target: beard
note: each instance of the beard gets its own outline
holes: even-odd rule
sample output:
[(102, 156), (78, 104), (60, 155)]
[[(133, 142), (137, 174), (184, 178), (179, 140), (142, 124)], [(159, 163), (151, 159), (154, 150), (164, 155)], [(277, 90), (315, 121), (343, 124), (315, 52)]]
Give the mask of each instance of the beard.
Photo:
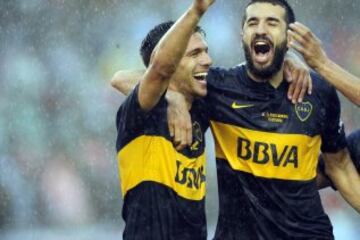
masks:
[(247, 44), (243, 41), (243, 48), (245, 55), (247, 69), (255, 76), (261, 78), (265, 80), (270, 78), (280, 71), (284, 61), (285, 55), (288, 49), (287, 48), (287, 42), (285, 39), (280, 45), (275, 47), (274, 56), (272, 61), (270, 65), (266, 67), (262, 68), (258, 68), (255, 66), (251, 56), (251, 51), (249, 45)]

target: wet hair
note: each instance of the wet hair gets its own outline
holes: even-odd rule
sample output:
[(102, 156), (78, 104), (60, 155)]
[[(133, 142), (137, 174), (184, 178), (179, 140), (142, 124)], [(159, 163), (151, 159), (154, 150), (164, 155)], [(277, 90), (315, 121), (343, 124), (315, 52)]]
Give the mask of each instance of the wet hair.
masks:
[[(296, 18), (295, 19), (295, 14), (292, 8), (286, 0), (251, 0), (247, 5), (245, 9), (246, 9), (251, 5), (257, 3), (269, 3), (274, 5), (278, 5), (285, 9), (285, 20), (287, 24), (288, 25), (295, 22)], [(247, 17), (246, 14), (246, 10), (242, 20), (242, 26), (244, 26)]]
[[(144, 63), (147, 68), (150, 62), (151, 55), (154, 49), (158, 43), (165, 34), (175, 23), (174, 21), (168, 21), (157, 25), (151, 30), (149, 32), (146, 36), (144, 40), (142, 41), (140, 49), (140, 54)], [(200, 26), (196, 26), (194, 32), (198, 32), (199, 33), (205, 37), (206, 36), (205, 32)]]

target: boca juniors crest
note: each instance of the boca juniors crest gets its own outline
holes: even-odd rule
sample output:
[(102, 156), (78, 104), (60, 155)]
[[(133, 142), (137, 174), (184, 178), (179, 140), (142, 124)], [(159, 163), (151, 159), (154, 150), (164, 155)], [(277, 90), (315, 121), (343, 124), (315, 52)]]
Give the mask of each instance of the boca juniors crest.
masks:
[(195, 151), (199, 149), (199, 147), (203, 140), (203, 135), (200, 124), (199, 123), (195, 121), (193, 124), (193, 143), (190, 148), (193, 151)]
[(298, 103), (295, 106), (295, 112), (297, 116), (301, 122), (305, 122), (311, 115), (312, 113), (313, 107), (311, 103), (307, 101), (308, 102)]

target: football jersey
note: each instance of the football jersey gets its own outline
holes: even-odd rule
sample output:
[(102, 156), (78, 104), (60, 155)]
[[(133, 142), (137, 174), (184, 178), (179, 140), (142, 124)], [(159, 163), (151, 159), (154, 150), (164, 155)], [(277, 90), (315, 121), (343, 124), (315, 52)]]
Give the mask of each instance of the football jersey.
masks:
[(117, 114), (116, 122), (118, 133), (116, 145), (118, 156), (118, 162), (121, 190), (124, 200), (122, 215), (125, 222), (125, 228), (122, 239), (187, 240), (207, 239), (205, 208), (205, 186), (206, 176), (205, 155), (204, 151), (205, 145), (204, 133), (209, 125), (207, 118), (201, 112), (203, 102), (199, 100), (194, 101), (190, 111), (193, 127), (193, 144), (178, 153), (172, 143), (167, 124), (167, 102), (163, 96), (155, 107), (149, 113), (142, 110), (138, 101), (138, 85), (120, 107)]
[(284, 80), (276, 89), (268, 82), (257, 82), (249, 78), (247, 74), (246, 66), (240, 66), (227, 70), (216, 67), (210, 71), (208, 77), (208, 94), (206, 101), (209, 110), (210, 124), (215, 141), (219, 195), (219, 216), (215, 239), (333, 239), (332, 226), (328, 217), (324, 212), (315, 182), (319, 152), (337, 152), (346, 147), (344, 132), (340, 119), (340, 105), (335, 89), (331, 87), (316, 74), (311, 73), (313, 84), (313, 94), (305, 97), (303, 102), (293, 105), (287, 98), (288, 83)]

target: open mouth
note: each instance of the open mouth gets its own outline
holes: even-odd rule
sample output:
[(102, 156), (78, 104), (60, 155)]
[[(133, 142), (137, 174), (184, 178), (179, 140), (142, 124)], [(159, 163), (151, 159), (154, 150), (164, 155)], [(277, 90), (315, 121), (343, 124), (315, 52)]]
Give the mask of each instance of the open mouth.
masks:
[(254, 49), (256, 54), (265, 54), (269, 52), (271, 48), (270, 49), (270, 45), (264, 42), (257, 42), (256, 44), (255, 42)]
[(254, 40), (252, 45), (253, 53), (253, 57), (255, 61), (256, 62), (260, 64), (265, 64), (269, 62), (272, 59), (273, 47), (272, 43), (268, 40), (262, 39), (260, 40)]
[(209, 73), (206, 72), (202, 72), (204, 73), (197, 73), (192, 76), (198, 81), (206, 81), (207, 74)]

